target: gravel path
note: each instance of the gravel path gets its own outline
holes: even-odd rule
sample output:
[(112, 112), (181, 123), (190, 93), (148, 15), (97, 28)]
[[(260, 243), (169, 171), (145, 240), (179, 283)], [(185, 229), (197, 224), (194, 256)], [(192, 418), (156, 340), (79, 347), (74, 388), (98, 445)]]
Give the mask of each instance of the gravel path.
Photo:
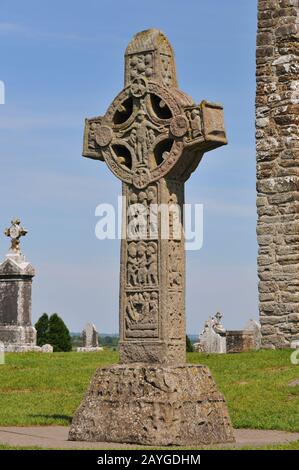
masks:
[[(36, 446), (44, 448), (83, 449), (136, 449), (145, 447), (135, 445), (112, 443), (72, 442), (68, 441), (68, 427), (60, 426), (37, 426), (35, 427), (0, 427), (0, 443), (15, 446)], [(272, 444), (287, 443), (293, 441), (299, 440), (299, 433), (294, 433), (279, 431), (267, 430), (235, 429), (236, 444), (227, 444), (223, 447), (261, 446)]]

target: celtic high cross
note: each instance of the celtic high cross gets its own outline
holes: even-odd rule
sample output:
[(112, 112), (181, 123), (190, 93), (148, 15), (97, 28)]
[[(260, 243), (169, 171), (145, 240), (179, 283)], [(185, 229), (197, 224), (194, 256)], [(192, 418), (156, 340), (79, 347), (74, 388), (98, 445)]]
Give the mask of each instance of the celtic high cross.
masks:
[[(125, 52), (125, 86), (109, 107), (105, 115), (86, 120), (83, 156), (90, 158), (105, 161), (110, 169), (122, 182), (126, 203), (125, 212), (126, 216), (125, 225), (130, 222), (130, 205), (137, 203), (147, 207), (153, 204), (177, 204), (182, 209), (184, 202), (184, 184), (198, 165), (204, 153), (227, 143), (223, 120), (223, 110), (221, 105), (203, 101), (198, 105), (187, 95), (178, 89), (173, 51), (168, 40), (159, 30), (151, 29), (136, 34)], [(161, 236), (162, 219), (161, 214), (158, 218), (157, 231), (153, 236), (150, 231), (137, 240), (127, 237), (121, 241), (120, 296), (120, 362), (125, 363), (136, 362), (170, 364), (185, 363), (185, 267), (184, 238), (174, 236), (170, 230), (167, 240)], [(181, 209), (179, 223), (183, 227), (183, 210)]]

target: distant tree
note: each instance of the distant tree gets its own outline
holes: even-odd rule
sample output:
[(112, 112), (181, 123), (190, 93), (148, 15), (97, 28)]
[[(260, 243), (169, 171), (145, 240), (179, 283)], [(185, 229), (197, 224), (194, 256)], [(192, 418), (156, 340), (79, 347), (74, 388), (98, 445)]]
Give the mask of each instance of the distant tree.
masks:
[(71, 333), (72, 348), (74, 348), (81, 347), (82, 345), (83, 339), (81, 334), (73, 333), (72, 335)]
[(110, 336), (106, 336), (102, 339), (101, 343), (106, 346), (108, 347), (112, 347), (114, 342), (114, 338)]
[(37, 333), (37, 344), (38, 346), (42, 346), (49, 343), (48, 339), (49, 319), (47, 313), (44, 313), (39, 319), (36, 323), (35, 326)]
[(50, 317), (49, 322), (48, 337), (48, 341), (53, 347), (54, 352), (67, 352), (72, 350), (72, 343), (70, 333), (68, 329), (62, 319), (55, 313)]
[(193, 346), (191, 341), (189, 337), (188, 336), (187, 334), (186, 336), (186, 352), (193, 352)]
[(106, 347), (115, 349), (118, 345), (119, 338), (115, 335), (112, 336), (108, 335), (102, 335), (104, 336), (100, 336), (99, 341), (100, 345)]

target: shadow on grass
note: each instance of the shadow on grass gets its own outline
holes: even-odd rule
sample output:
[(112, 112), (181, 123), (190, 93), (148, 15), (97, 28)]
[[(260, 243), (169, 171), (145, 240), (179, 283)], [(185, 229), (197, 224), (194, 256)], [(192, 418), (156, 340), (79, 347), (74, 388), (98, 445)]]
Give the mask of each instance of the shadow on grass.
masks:
[(73, 416), (72, 418), (72, 416), (56, 414), (31, 414), (30, 417), (35, 418), (42, 418), (52, 420), (59, 420), (60, 422), (62, 421), (67, 425), (71, 424)]

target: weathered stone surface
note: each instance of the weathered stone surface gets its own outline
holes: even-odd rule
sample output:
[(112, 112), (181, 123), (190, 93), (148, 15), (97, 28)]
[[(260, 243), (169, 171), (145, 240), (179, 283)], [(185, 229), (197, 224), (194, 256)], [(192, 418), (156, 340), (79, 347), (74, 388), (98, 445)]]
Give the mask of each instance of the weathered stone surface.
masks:
[(77, 350), (77, 352), (96, 352), (103, 351), (103, 347), (78, 347)]
[(98, 347), (98, 333), (95, 327), (92, 323), (87, 323), (84, 330), (82, 335), (83, 337), (83, 347)]
[(226, 331), (221, 322), (222, 314), (218, 311), (215, 316), (208, 319), (205, 323), (204, 329), (199, 337), (199, 342), (194, 344), (195, 350), (208, 353), (226, 353)]
[(299, 385), (299, 379), (295, 379), (295, 380), (290, 381), (288, 384), (289, 387), (298, 387)]
[(26, 325), (18, 324), (11, 324), (5, 323), (7, 324), (0, 324), (0, 337), (2, 342), (6, 345), (14, 345), (23, 344), (36, 345), (36, 331), (34, 327)]
[(253, 331), (239, 330), (229, 330), (226, 334), (226, 345), (227, 353), (238, 353), (251, 351), (256, 349), (255, 336)]
[(5, 351), (8, 352), (15, 352), (19, 353), (32, 352), (41, 352), (41, 347), (31, 344), (9, 344), (5, 346)]
[(261, 348), (261, 326), (259, 323), (252, 319), (250, 319), (245, 326), (244, 330), (247, 331), (253, 332), (253, 334), (254, 348), (257, 350)]
[[(185, 263), (183, 221), (184, 185), (206, 152), (227, 143), (223, 120), (223, 110), (221, 105), (204, 101), (199, 106), (187, 95), (178, 89), (172, 48), (166, 37), (157, 29), (139, 32), (128, 45), (125, 55), (125, 87), (109, 107), (105, 115), (86, 120), (83, 156), (104, 161), (113, 174), (121, 180), (125, 199), (123, 206), (123, 237), (121, 245), (120, 292), (120, 360), (124, 365), (98, 370), (89, 390), (73, 421), (70, 433), (70, 439), (96, 440), (162, 445), (173, 443), (225, 442), (233, 439), (224, 401), (217, 391), (206, 368), (185, 365)], [(164, 211), (159, 217), (157, 208)]]
[(101, 347), (99, 347), (98, 342), (98, 333), (95, 326), (91, 323), (87, 323), (82, 333), (83, 345), (83, 347), (79, 347), (77, 348), (77, 352), (96, 352), (101, 351), (104, 349)]
[(53, 346), (49, 344), (46, 344), (41, 347), (41, 352), (46, 353), (53, 353)]
[[(299, 215), (298, 202), (299, 198), (298, 173), (299, 154), (298, 149), (299, 121), (298, 67), (299, 45), (298, 21), (299, 15), (299, 0), (274, 0), (268, 1), (258, 0), (258, 27), (256, 61), (256, 141), (257, 163), (257, 204), (258, 220), (257, 229), (259, 249), (258, 261), (259, 287), (259, 306), (262, 329), (262, 347), (278, 348), (289, 347), (291, 342), (299, 332), (299, 326), (294, 317), (286, 316), (290, 304), (292, 304), (292, 313), (299, 313), (299, 304), (298, 287), (290, 288), (295, 280), (299, 278), (299, 257), (298, 253)], [(273, 283), (271, 289), (266, 288), (265, 281)]]
[(69, 440), (123, 442), (153, 445), (185, 445), (208, 444), (219, 442), (229, 442), (234, 440), (232, 429), (224, 400), (222, 396), (218, 391), (214, 381), (207, 367), (197, 365), (175, 366), (149, 365), (132, 364), (107, 367), (98, 369), (81, 406), (74, 417), (69, 436)]

